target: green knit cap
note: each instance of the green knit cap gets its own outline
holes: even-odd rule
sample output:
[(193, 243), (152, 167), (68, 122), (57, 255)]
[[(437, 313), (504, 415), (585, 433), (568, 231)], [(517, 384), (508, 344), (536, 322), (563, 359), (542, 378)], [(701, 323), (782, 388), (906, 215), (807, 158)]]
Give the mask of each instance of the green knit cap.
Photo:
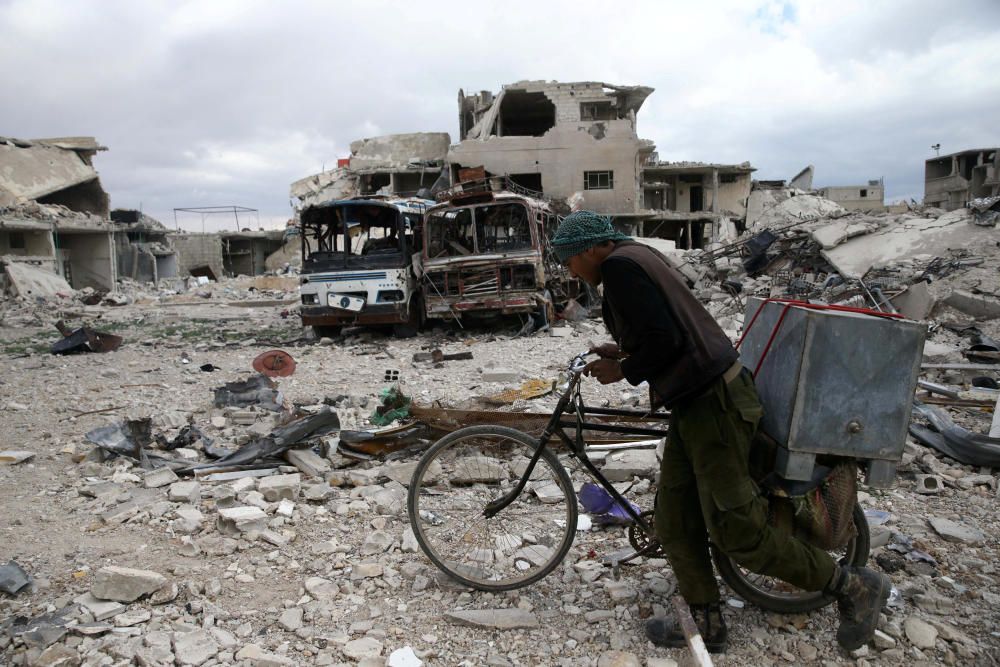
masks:
[(571, 257), (606, 241), (617, 241), (630, 240), (630, 237), (614, 229), (609, 216), (602, 215), (589, 211), (576, 211), (565, 217), (560, 224), (552, 239), (552, 246), (560, 261), (565, 262)]

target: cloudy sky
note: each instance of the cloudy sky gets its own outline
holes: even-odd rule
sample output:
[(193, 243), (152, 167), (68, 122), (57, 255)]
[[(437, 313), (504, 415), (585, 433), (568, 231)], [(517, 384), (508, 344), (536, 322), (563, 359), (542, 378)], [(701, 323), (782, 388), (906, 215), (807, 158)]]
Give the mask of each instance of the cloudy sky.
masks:
[[(816, 165), (816, 186), (859, 183), (884, 176), (888, 200), (923, 197), (923, 162), (939, 142), (943, 153), (1000, 143), (1000, 0), (706, 0), (702, 2), (468, 2), (308, 2), (84, 0), (0, 0), (0, 135), (28, 138), (91, 134), (111, 149), (94, 159), (114, 207), (139, 208), (173, 226), (173, 208), (231, 204), (259, 208), (262, 226), (281, 224), (290, 216), (288, 184), (348, 155), (351, 140), (380, 134), (445, 130), (457, 141), (457, 90), (491, 90), (521, 79), (590, 80), (655, 87), (639, 115), (639, 136), (655, 141), (661, 159), (725, 162), (751, 161), (761, 179), (789, 178), (808, 163)], [(181, 227), (201, 228), (201, 218), (181, 217)], [(232, 220), (219, 220), (207, 226), (231, 228)]]

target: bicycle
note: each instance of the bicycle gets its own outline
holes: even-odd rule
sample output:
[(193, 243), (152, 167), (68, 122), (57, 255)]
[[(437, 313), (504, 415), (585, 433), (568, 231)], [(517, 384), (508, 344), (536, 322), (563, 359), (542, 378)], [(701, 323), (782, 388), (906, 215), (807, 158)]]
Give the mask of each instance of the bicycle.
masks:
[[(590, 460), (584, 447), (584, 430), (661, 438), (668, 433), (662, 428), (634, 427), (585, 420), (585, 414), (606, 419), (665, 422), (670, 413), (590, 407), (584, 404), (580, 389), (587, 352), (576, 355), (567, 368), (568, 380), (552, 415), (539, 438), (505, 426), (484, 425), (461, 428), (436, 441), (421, 458), (411, 478), (408, 494), (409, 521), (420, 548), (439, 569), (465, 586), (486, 591), (506, 591), (530, 585), (548, 575), (567, 556), (577, 532), (578, 500), (569, 474), (550, 444), (554, 435), (566, 447), (566, 456), (577, 461), (629, 517), (628, 537), (633, 553), (620, 559), (620, 563), (642, 556), (662, 556), (650, 511), (637, 511)], [(711, 552), (719, 575), (738, 595), (764, 609), (786, 613), (810, 611), (828, 605), (833, 599), (818, 592), (803, 591), (776, 579), (755, 574), (738, 565), (712, 545)], [(868, 559), (870, 540), (865, 514), (855, 500), (852, 513), (854, 533), (839, 555), (841, 562), (862, 566)], [(574, 429), (574, 438), (565, 432)], [(563, 419), (571, 411), (573, 419)]]

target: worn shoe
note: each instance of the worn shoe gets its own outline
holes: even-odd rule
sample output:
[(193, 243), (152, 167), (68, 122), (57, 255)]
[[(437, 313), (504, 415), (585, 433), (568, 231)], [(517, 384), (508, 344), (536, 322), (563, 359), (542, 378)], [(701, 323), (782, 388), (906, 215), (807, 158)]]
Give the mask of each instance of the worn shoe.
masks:
[(840, 624), (837, 634), (837, 640), (841, 647), (848, 651), (852, 651), (864, 645), (873, 638), (880, 612), (890, 595), (891, 581), (887, 576), (865, 567), (839, 566), (828, 588), (828, 592), (835, 596), (840, 616)]
[[(720, 653), (725, 651), (728, 646), (728, 632), (718, 602), (708, 604), (690, 605), (690, 610), (707, 649), (711, 653)], [(645, 631), (647, 637), (654, 645), (672, 648), (679, 648), (687, 646), (684, 634), (679, 624), (674, 619), (660, 618), (652, 618), (646, 621)]]

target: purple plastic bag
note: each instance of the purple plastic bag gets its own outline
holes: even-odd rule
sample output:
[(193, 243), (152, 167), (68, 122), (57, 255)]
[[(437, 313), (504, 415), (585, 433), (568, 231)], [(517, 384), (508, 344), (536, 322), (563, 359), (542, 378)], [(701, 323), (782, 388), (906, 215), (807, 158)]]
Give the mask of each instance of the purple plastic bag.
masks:
[[(626, 508), (615, 500), (606, 490), (596, 484), (588, 482), (581, 487), (578, 495), (579, 501), (584, 510), (592, 515), (594, 522), (599, 525), (629, 525), (633, 520)], [(636, 514), (640, 514), (640, 508), (630, 501), (625, 500)]]

